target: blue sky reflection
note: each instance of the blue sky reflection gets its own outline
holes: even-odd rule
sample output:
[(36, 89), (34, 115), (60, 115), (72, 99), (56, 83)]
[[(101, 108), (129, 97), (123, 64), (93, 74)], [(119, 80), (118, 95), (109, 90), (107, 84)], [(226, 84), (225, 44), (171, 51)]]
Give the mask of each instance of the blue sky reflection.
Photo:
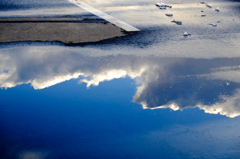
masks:
[(60, 52), (51, 50), (58, 47), (26, 47), (20, 48), (2, 49), (0, 53), (0, 86), (5, 89), (17, 86), (18, 85), (30, 83), (34, 89), (43, 89), (71, 79), (79, 79), (79, 83), (86, 83), (87, 87), (94, 86), (98, 86), (101, 82), (128, 77), (135, 80), (136, 89), (136, 93), (133, 97), (133, 101), (141, 105), (145, 108), (155, 109), (158, 108), (169, 108), (173, 110), (182, 110), (188, 108), (193, 108), (197, 107), (204, 110), (207, 113), (225, 115), (229, 117), (235, 117), (240, 115), (239, 99), (239, 92), (240, 73), (239, 58), (198, 59), (186, 58), (161, 58), (157, 56), (129, 55), (99, 55), (95, 56), (80, 52), (73, 49), (64, 49)]

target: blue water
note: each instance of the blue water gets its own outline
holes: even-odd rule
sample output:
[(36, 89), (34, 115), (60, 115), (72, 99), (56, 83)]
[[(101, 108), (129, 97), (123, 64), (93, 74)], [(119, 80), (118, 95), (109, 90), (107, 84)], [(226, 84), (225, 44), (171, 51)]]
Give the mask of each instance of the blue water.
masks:
[[(196, 158), (238, 158), (240, 145), (238, 93), (239, 83), (233, 81), (237, 76), (239, 58), (200, 59), (170, 58), (163, 58), (156, 56), (111, 55), (100, 55), (106, 51), (99, 49), (99, 54), (91, 55), (84, 53), (91, 50), (95, 47), (33, 46), (29, 43), (22, 46), (9, 45), (1, 49), (1, 73), (0, 108), (1, 158), (5, 159), (12, 158), (31, 158), (36, 159), (40, 158), (53, 159), (58, 158), (62, 159), (69, 158), (75, 159), (82, 158)], [(143, 109), (142, 101), (146, 104), (146, 108), (159, 108), (157, 109)], [(73, 78), (73, 74), (82, 73), (78, 78)], [(231, 75), (226, 79), (225, 72)]]
[[(183, 159), (194, 158), (239, 158), (240, 142), (239, 126), (240, 104), (240, 87), (238, 78), (240, 58), (235, 56), (227, 58), (223, 56), (216, 58), (204, 58), (204, 54), (198, 58), (176, 58), (165, 57), (160, 54), (161, 50), (156, 50), (150, 54), (148, 49), (160, 42), (156, 39), (162, 39), (161, 31), (169, 31), (168, 28), (160, 28), (155, 26), (128, 37), (108, 40), (101, 44), (95, 44), (71, 47), (56, 43), (17, 43), (0, 44), (0, 159), (68, 159), (91, 158), (143, 158)], [(0, 5), (1, 11), (49, 8), (72, 7), (72, 4), (64, 0), (38, 1), (34, 0), (10, 1), (1, 0)], [(143, 54), (137, 53), (141, 47)]]
[[(239, 118), (231, 119), (224, 116), (207, 114), (197, 108), (182, 110), (184, 111), (170, 111), (170, 109), (143, 110), (140, 105), (131, 102), (135, 89), (132, 84), (133, 80), (128, 78), (124, 79), (118, 79), (102, 83), (98, 86), (87, 89), (85, 84), (77, 84), (77, 80), (72, 80), (58, 84), (42, 90), (34, 90), (31, 86), (27, 84), (0, 91), (1, 101), (0, 111), (1, 127), (1, 136), (2, 158), (17, 158), (23, 154), (29, 152), (39, 155), (39, 153), (47, 153), (46, 158), (154, 158), (192, 158), (193, 156), (211, 158), (217, 157), (221, 158), (223, 154), (228, 156), (228, 158), (235, 158), (236, 154), (231, 152), (239, 147), (239, 141), (238, 134), (233, 134), (230, 132), (239, 130)], [(211, 136), (209, 132), (213, 134), (217, 126), (218, 133)], [(198, 144), (197, 149), (193, 148), (192, 144)], [(227, 151), (227, 146), (235, 146), (235, 148), (231, 148)], [(211, 146), (215, 146), (218, 150), (213, 151)], [(218, 151), (224, 148), (224, 152)]]

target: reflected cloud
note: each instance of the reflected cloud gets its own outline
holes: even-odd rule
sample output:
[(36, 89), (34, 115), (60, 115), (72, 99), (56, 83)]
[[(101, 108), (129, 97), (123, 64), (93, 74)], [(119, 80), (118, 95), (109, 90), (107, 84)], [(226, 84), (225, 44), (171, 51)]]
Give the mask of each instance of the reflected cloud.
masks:
[(47, 151), (25, 151), (21, 152), (18, 158), (19, 159), (44, 159), (48, 156), (49, 152)]
[[(192, 65), (189, 60), (184, 67), (190, 68), (187, 73), (191, 73), (189, 74), (175, 76), (180, 73), (174, 72), (177, 66), (180, 65), (173, 66), (170, 73), (173, 73), (173, 75), (169, 75), (165, 74), (163, 80), (161, 76), (159, 76), (163, 73), (159, 72), (153, 76), (157, 76), (160, 78), (147, 78), (154, 80), (144, 82), (144, 80), (142, 84), (138, 89), (133, 101), (138, 103), (142, 105), (144, 109), (148, 109), (169, 108), (175, 111), (189, 108), (193, 108), (197, 107), (203, 110), (207, 113), (214, 114), (218, 114), (225, 115), (229, 117), (235, 117), (240, 115), (240, 107), (239, 103), (240, 93), (239, 89), (240, 85), (239, 75), (238, 71), (240, 66), (217, 67), (221, 64), (218, 62), (223, 62), (223, 59), (222, 59), (217, 62), (219, 60), (191, 60), (195, 61), (197, 66)], [(230, 65), (230, 59), (226, 59), (226, 65)], [(194, 72), (197, 68), (203, 69)], [(199, 71), (203, 73), (197, 74), (200, 72)], [(206, 65), (207, 67), (203, 66)]]
[(240, 105), (238, 104), (240, 100), (240, 65), (239, 67), (240, 58), (197, 59), (189, 58), (164, 58), (156, 56), (142, 55), (125, 55), (121, 54), (111, 55), (92, 54), (88, 52), (81, 53), (84, 49), (83, 47), (80, 53), (76, 48), (71, 48), (51, 46), (37, 47), (7, 48), (0, 50), (0, 87), (5, 89), (17, 86), (23, 84), (31, 84), (34, 89), (43, 89), (68, 80), (80, 78), (79, 83), (86, 83), (87, 87), (94, 86), (98, 86), (101, 82), (108, 81), (115, 79), (128, 77), (135, 80), (137, 89), (136, 93), (133, 98), (133, 102), (141, 104), (144, 109), (148, 109), (169, 108), (173, 110), (181, 110), (189, 108), (198, 108), (203, 110), (207, 113), (225, 115), (229, 117), (235, 117), (240, 115)]
[(71, 75), (60, 76), (56, 76), (52, 78), (54, 79), (51, 79), (44, 81), (36, 79), (31, 82), (31, 83), (35, 90), (36, 89), (43, 89), (47, 87), (49, 87), (62, 82), (72, 79), (76, 79), (77, 78), (81, 75), (83, 74), (81, 73), (75, 73)]
[[(143, 68), (142, 68), (138, 71), (140, 72), (131, 72), (131, 69), (130, 72), (128, 72), (124, 70), (115, 70), (117, 69), (110, 70), (106, 72), (102, 72), (101, 74), (88, 75), (90, 76), (90, 79), (85, 79), (79, 81), (82, 82), (87, 83), (87, 87), (90, 87), (91, 85), (98, 86), (100, 82), (114, 80), (112, 79), (125, 78), (127, 76), (131, 77), (133, 79), (138, 77), (143, 73), (145, 69)], [(86, 75), (85, 76), (86, 78)]]
[(209, 77), (210, 79), (214, 79), (227, 80), (232, 82), (236, 82), (239, 83), (240, 81), (240, 66), (236, 66), (232, 67), (221, 67), (213, 70), (213, 73), (211, 73), (208, 75), (206, 76)]
[(219, 102), (210, 106), (202, 105), (198, 105), (199, 108), (203, 110), (207, 113), (214, 114), (218, 114), (225, 115), (229, 117), (233, 118), (240, 115), (240, 89), (237, 89), (235, 94), (232, 96), (221, 96), (223, 102)]
[[(161, 106), (153, 107), (149, 109), (169, 108), (175, 111), (180, 110), (182, 110), (186, 108), (193, 108), (197, 107), (202, 110), (204, 110), (205, 113), (214, 114), (219, 114), (224, 115), (228, 117), (232, 118), (236, 117), (240, 115), (240, 91), (238, 88), (237, 93), (230, 97), (228, 96), (223, 96), (219, 97), (224, 101), (222, 102), (218, 102), (214, 104), (210, 105), (204, 105), (201, 103), (197, 104), (194, 106), (185, 107), (181, 107), (177, 104), (179, 103), (172, 103)], [(144, 109), (148, 109), (149, 108), (147, 104), (143, 102), (141, 103)]]

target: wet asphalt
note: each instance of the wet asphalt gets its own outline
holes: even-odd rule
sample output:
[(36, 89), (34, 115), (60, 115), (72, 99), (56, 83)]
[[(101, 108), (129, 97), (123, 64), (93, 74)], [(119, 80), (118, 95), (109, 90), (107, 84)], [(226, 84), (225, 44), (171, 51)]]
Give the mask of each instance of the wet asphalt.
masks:
[[(239, 48), (238, 42), (239, 38), (240, 27), (238, 1), (212, 1), (211, 3), (213, 7), (211, 8), (206, 7), (206, 4), (202, 4), (198, 1), (167, 1), (174, 7), (162, 10), (155, 6), (155, 1), (91, 1), (85, 0), (85, 2), (92, 6), (141, 30), (128, 37), (105, 40), (100, 42), (84, 44), (84, 46), (88, 45), (97, 44), (98, 48), (111, 50), (114, 53), (116, 45), (121, 45), (124, 50), (132, 50), (128, 52), (131, 54), (133, 49), (137, 48), (140, 54), (147, 54), (151, 53), (160, 56), (177, 57), (181, 56), (186, 57), (202, 58), (223, 57), (235, 57)], [(11, 11), (16, 11), (15, 16), (20, 12), (20, 16), (28, 15), (26, 16), (31, 16), (31, 12), (34, 16), (43, 17), (49, 16), (56, 17), (64, 17), (68, 16), (73, 17), (78, 17), (90, 19), (97, 19), (96, 22), (99, 22), (99, 18), (92, 14), (88, 13), (84, 10), (66, 1), (21, 1), (21, 3), (17, 1), (1, 1), (2, 6), (1, 9), (3, 12), (2, 16), (7, 13), (15, 14)], [(74, 10), (69, 15), (67, 11), (62, 13), (56, 11), (57, 7), (65, 10)], [(43, 8), (51, 11), (44, 14), (40, 12)], [(182, 25), (177, 25), (171, 21), (182, 21)], [(192, 35), (185, 37), (183, 35), (184, 31)], [(166, 13), (173, 13), (172, 18), (165, 15)], [(216, 28), (208, 24), (212, 23), (217, 23)], [(220, 12), (215, 11), (215, 7), (220, 7)], [(206, 15), (206, 17), (201, 17), (202, 13)], [(223, 53), (228, 51), (228, 54)], [(29, 14), (25, 12), (30, 11)], [(83, 44), (79, 44), (81, 47)]]

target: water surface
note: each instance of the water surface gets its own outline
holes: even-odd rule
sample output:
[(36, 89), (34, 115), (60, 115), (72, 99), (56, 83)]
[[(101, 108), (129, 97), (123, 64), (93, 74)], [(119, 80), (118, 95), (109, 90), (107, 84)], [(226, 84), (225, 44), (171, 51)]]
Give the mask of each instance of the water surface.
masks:
[[(184, 21), (182, 26), (175, 25), (164, 13), (171, 10), (159, 10), (153, 1), (85, 1), (91, 5), (133, 25), (142, 30), (128, 37), (107, 40), (101, 43), (83, 45), (79, 46), (65, 46), (60, 43), (43, 43), (33, 42), (0, 44), (0, 51), (0, 121), (0, 148), (1, 158), (7, 159), (12, 158), (28, 159), (107, 158), (238, 158), (240, 147), (239, 121), (240, 109), (239, 103), (240, 85), (239, 26), (238, 1), (213, 1), (212, 6), (220, 6), (221, 11), (217, 13), (196, 1), (169, 1), (173, 6), (171, 11), (177, 17), (171, 17)], [(30, 13), (36, 9), (48, 9), (54, 14), (54, 9), (69, 7), (82, 10), (65, 1), (24, 1), (20, 4), (13, 1), (1, 1), (2, 13), (16, 13), (22, 11)], [(207, 24), (220, 19), (221, 23), (215, 28)], [(191, 32), (192, 36), (186, 37), (181, 36), (184, 31)], [(205, 20), (200, 17), (202, 8), (207, 15)]]

